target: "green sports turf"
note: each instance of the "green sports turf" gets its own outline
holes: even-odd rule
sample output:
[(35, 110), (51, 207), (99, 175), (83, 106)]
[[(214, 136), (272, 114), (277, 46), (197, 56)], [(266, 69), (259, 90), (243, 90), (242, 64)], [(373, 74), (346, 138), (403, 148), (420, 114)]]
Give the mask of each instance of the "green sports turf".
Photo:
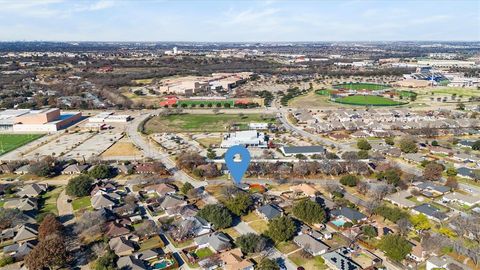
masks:
[(386, 85), (370, 83), (344, 83), (342, 84), (333, 85), (335, 89), (340, 89), (359, 90), (381, 90), (390, 88), (390, 86)]
[(17, 148), (37, 139), (43, 136), (43, 134), (0, 134), (0, 155), (11, 151)]
[(355, 96), (350, 96), (339, 98), (336, 99), (335, 102), (345, 104), (356, 105), (360, 105), (385, 106), (390, 106), (401, 105), (405, 103), (403, 103), (392, 100), (391, 99), (379, 96), (373, 96), (353, 95)]

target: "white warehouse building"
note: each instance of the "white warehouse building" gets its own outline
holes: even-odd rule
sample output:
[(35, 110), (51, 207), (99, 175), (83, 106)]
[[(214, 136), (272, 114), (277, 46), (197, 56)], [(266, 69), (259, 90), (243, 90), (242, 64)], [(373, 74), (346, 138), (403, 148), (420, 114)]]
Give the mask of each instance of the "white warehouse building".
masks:
[(248, 130), (246, 131), (240, 131), (224, 135), (221, 145), (221, 148), (228, 148), (235, 145), (242, 145), (246, 147), (251, 147), (268, 148), (268, 136), (265, 135), (265, 133), (254, 130)]

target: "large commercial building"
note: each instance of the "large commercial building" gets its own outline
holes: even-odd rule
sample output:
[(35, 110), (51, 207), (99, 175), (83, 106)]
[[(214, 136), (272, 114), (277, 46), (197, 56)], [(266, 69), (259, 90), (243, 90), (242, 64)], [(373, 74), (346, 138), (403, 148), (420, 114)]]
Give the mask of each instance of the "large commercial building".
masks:
[(75, 112), (61, 113), (59, 108), (51, 108), (53, 109), (31, 110), (27, 109), (15, 110), (7, 110), (0, 112), (0, 131), (17, 132), (54, 132), (65, 128), (80, 120), (81, 116), (81, 112)]
[(242, 131), (231, 133), (225, 135), (221, 144), (221, 148), (228, 148), (235, 145), (242, 145), (246, 147), (251, 147), (268, 148), (268, 137), (263, 132), (259, 132), (255, 130), (248, 130), (246, 131)]
[(125, 123), (131, 120), (132, 119), (130, 115), (119, 115), (115, 114), (112, 112), (103, 112), (99, 114), (89, 118), (88, 121), (91, 123)]

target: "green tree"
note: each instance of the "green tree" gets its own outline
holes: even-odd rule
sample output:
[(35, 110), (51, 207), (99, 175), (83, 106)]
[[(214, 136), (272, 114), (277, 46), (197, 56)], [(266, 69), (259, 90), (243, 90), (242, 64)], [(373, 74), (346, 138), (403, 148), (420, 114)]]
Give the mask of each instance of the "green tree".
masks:
[(288, 240), (292, 238), (296, 229), (295, 225), (292, 219), (286, 216), (282, 216), (274, 219), (270, 221), (268, 229), (266, 232), (266, 235), (276, 242), (283, 242)]
[(242, 235), (236, 239), (236, 244), (241, 248), (242, 252), (249, 254), (250, 253), (259, 253), (263, 251), (267, 245), (267, 240), (264, 236), (258, 235), (254, 233), (248, 233), (243, 235)]
[(248, 193), (243, 192), (239, 192), (230, 198), (225, 202), (225, 206), (234, 214), (238, 216), (244, 215), (248, 213), (250, 208), (253, 204), (253, 201), (251, 197)]
[(401, 236), (397, 234), (389, 234), (383, 236), (379, 244), (379, 248), (384, 252), (386, 256), (392, 260), (399, 262), (403, 260), (412, 250), (412, 246), (408, 240)]
[(403, 137), (399, 142), (399, 146), (402, 152), (407, 153), (414, 153), (418, 152), (418, 148), (416, 144), (416, 141), (411, 137), (406, 136), (408, 137)]
[(193, 189), (194, 187), (191, 183), (187, 182), (186, 183), (185, 182), (180, 190), (183, 194), (187, 194), (188, 192), (189, 191)]
[(103, 256), (99, 257), (95, 263), (95, 270), (114, 270), (116, 269), (116, 265), (115, 261), (117, 260), (117, 257), (115, 253), (109, 249), (108, 250)]
[(4, 256), (0, 258), (0, 267), (3, 267), (7, 265), (11, 264), (15, 262), (15, 259), (13, 257), (9, 256)]
[(478, 140), (474, 142), (472, 146), (472, 149), (475, 150), (480, 150), (480, 140)]
[(293, 212), (294, 216), (306, 223), (310, 224), (314, 224), (321, 223), (325, 221), (326, 214), (324, 209), (317, 203), (308, 199), (304, 199), (297, 203), (293, 207)]
[(465, 104), (463, 103), (458, 103), (456, 108), (458, 109), (456, 110), (465, 110)]
[(93, 182), (92, 178), (86, 175), (80, 175), (69, 180), (69, 181), (66, 187), (66, 194), (71, 196), (80, 197), (86, 196), (90, 194), (90, 190)]
[(198, 211), (197, 215), (203, 218), (209, 222), (213, 224), (213, 226), (217, 229), (221, 229), (226, 228), (231, 226), (232, 222), (232, 218), (231, 214), (228, 209), (226, 209), (223, 205), (219, 204), (211, 204), (207, 205), (199, 211)]
[(374, 226), (368, 225), (366, 225), (362, 227), (362, 231), (363, 235), (364, 235), (368, 238), (373, 238), (378, 236), (378, 234), (377, 230)]
[(207, 158), (210, 159), (215, 159), (217, 155), (216, 154), (216, 153), (213, 149), (209, 148), (208, 148), (207, 153)]
[(389, 145), (393, 145), (395, 144), (394, 139), (393, 137), (389, 137), (385, 138), (385, 143)]
[(363, 150), (370, 150), (372, 147), (370, 143), (365, 139), (361, 139), (357, 141), (357, 145), (358, 149)]
[(431, 142), (432, 147), (433, 146), (439, 146), (439, 145), (438, 141), (434, 140)]
[(449, 167), (446, 171), (447, 176), (456, 176), (457, 174), (457, 170), (453, 167)]
[(104, 179), (112, 177), (112, 174), (109, 166), (104, 164), (101, 164), (96, 166), (88, 172), (88, 175), (95, 179)]
[(341, 184), (347, 186), (352, 187), (356, 186), (359, 180), (357, 176), (350, 174), (348, 175), (346, 175), (341, 178), (340, 181)]
[(263, 258), (260, 262), (255, 269), (260, 270), (280, 270), (280, 268), (278, 264), (274, 260), (266, 258)]
[(421, 214), (411, 216), (410, 219), (410, 221), (416, 230), (429, 230), (431, 227), (430, 221), (428, 219), (424, 214), (420, 213)]
[(388, 182), (388, 183), (396, 186), (400, 183), (401, 177), (401, 172), (399, 169), (395, 168), (390, 168), (384, 171), (381, 171), (376, 174), (377, 179), (380, 180), (384, 180)]
[(384, 217), (386, 219), (391, 221), (395, 223), (399, 220), (403, 218), (407, 219), (409, 218), (409, 214), (407, 212), (400, 210), (397, 208), (391, 208), (387, 206), (383, 205), (381, 206), (380, 206), (375, 209), (375, 213), (379, 215)]
[(367, 159), (369, 158), (369, 154), (367, 150), (361, 150), (357, 152), (357, 155), (359, 159)]

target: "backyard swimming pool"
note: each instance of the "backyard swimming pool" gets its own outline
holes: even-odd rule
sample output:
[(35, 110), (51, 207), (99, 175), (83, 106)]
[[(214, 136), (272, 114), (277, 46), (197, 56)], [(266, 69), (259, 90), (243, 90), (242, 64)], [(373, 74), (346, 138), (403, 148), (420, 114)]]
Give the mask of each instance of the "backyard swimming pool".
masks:
[(173, 265), (173, 260), (167, 259), (163, 259), (154, 263), (153, 262), (152, 268), (155, 269), (164, 269), (172, 265)]
[(344, 219), (341, 218), (337, 219), (331, 222), (336, 226), (339, 227), (343, 227), (343, 226), (347, 221)]

